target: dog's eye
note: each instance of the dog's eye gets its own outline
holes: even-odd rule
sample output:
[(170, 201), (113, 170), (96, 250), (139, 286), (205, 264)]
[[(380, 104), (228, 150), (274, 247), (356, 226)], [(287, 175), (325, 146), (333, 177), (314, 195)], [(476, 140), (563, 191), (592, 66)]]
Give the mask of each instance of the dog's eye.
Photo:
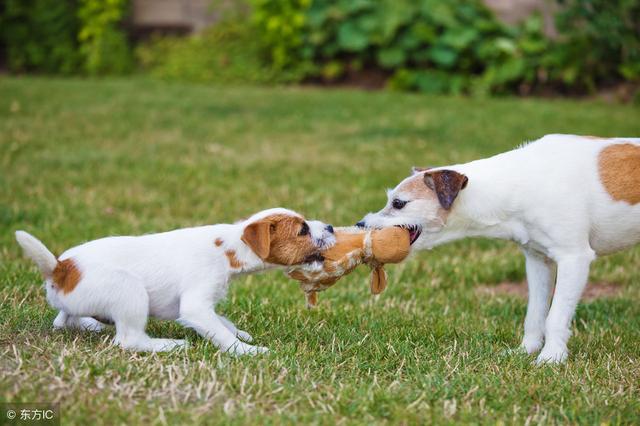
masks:
[(303, 222), (302, 226), (299, 232), (299, 236), (304, 236), (309, 234), (309, 227), (307, 223), (305, 222)]
[(398, 199), (394, 199), (392, 202), (392, 207), (395, 209), (401, 209), (409, 202), (407, 201), (406, 201)]

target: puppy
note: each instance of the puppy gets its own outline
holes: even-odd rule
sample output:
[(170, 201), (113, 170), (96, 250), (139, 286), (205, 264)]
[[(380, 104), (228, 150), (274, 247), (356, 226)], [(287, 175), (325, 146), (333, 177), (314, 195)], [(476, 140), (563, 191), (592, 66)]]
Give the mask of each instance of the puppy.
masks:
[[(413, 174), (388, 193), (388, 203), (380, 212), (367, 214), (358, 225), (369, 227), (401, 226), (409, 229), (412, 250), (421, 250), (466, 237), (482, 236), (512, 240), (520, 245), (525, 257), (529, 296), (522, 346), (528, 354), (541, 350), (537, 363), (556, 363), (565, 361), (568, 355), (567, 342), (570, 336), (570, 324), (578, 302), (587, 282), (590, 264), (596, 257), (629, 247), (640, 241), (640, 138), (605, 139), (570, 135), (549, 135), (509, 152), (464, 164), (430, 169), (414, 169)], [(555, 290), (550, 308), (549, 303), (554, 282)]]
[(67, 250), (57, 259), (40, 241), (24, 231), (16, 231), (16, 238), (26, 254), (36, 263), (44, 276), (48, 302), (60, 312), (54, 322), (56, 328), (72, 327), (98, 331), (104, 326), (96, 318), (114, 322), (116, 330), (114, 342), (125, 348), (137, 351), (164, 351), (183, 346), (184, 340), (151, 338), (144, 332), (148, 316), (176, 321), (195, 330), (222, 350), (238, 355), (266, 352), (266, 348), (250, 345), (239, 340), (250, 342), (252, 337), (213, 310), (216, 303), (225, 297), (230, 279), (238, 275), (257, 272), (280, 266), (289, 266), (316, 260), (320, 252), (335, 242), (332, 227), (318, 221), (307, 221), (299, 214), (289, 210), (278, 208), (260, 212), (237, 224), (222, 224), (181, 229), (168, 232), (134, 237), (111, 237), (95, 240)]

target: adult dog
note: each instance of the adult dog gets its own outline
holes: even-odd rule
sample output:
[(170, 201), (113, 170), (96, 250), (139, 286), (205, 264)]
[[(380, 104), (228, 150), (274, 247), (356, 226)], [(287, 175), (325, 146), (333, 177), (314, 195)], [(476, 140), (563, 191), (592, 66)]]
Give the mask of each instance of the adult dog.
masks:
[[(537, 358), (537, 363), (560, 363), (566, 360), (571, 321), (587, 281), (591, 262), (598, 256), (624, 249), (640, 241), (640, 138), (603, 138), (569, 135), (548, 135), (512, 151), (464, 164), (426, 169), (414, 168), (413, 174), (388, 193), (388, 203), (380, 212), (367, 214), (358, 225), (368, 227), (402, 226), (410, 229), (412, 250), (421, 250), (466, 237), (480, 236), (512, 240), (520, 245), (525, 256), (529, 296), (522, 346), (529, 354), (542, 349)], [(555, 279), (555, 291), (550, 308), (550, 299)]]

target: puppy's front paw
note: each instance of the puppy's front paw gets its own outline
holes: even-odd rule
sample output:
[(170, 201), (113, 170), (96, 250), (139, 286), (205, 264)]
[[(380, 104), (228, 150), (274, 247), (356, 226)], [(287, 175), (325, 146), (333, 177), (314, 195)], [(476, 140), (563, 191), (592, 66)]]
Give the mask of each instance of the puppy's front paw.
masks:
[(241, 330), (237, 330), (236, 335), (238, 338), (244, 341), (249, 343), (253, 341), (253, 339), (251, 335), (245, 331)]
[(542, 350), (536, 360), (536, 365), (551, 364), (560, 364), (565, 362), (568, 356), (568, 352), (566, 346), (551, 343), (547, 343)]
[(528, 354), (532, 354), (538, 351), (542, 348), (543, 344), (543, 337), (537, 337), (525, 336), (522, 341), (521, 346), (522, 350)]
[(262, 353), (267, 353), (268, 349), (264, 347), (250, 345), (241, 341), (237, 340), (236, 342), (229, 347), (226, 351), (228, 353), (235, 356), (250, 355), (256, 355)]

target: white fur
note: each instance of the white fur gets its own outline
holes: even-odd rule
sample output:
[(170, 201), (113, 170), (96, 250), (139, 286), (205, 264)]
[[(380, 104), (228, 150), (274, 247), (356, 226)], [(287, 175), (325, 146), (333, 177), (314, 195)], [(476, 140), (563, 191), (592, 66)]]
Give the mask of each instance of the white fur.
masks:
[[(364, 219), (365, 226), (419, 225), (423, 231), (411, 249), (421, 250), (466, 237), (481, 236), (513, 240), (521, 246), (525, 255), (529, 297), (522, 347), (530, 354), (542, 348), (536, 362), (562, 362), (568, 357), (567, 344), (570, 333), (570, 325), (575, 309), (587, 282), (590, 263), (599, 255), (607, 254), (632, 246), (640, 241), (640, 204), (632, 205), (623, 201), (614, 201), (599, 180), (598, 155), (603, 148), (616, 143), (640, 143), (638, 138), (619, 138), (600, 140), (571, 135), (548, 135), (515, 150), (469, 163), (436, 168), (458, 171), (468, 177), (467, 187), (461, 190), (448, 215), (444, 216), (436, 199), (411, 199), (412, 194), (403, 193), (397, 188), (389, 192), (387, 206), (379, 212), (367, 215)], [(401, 210), (393, 209), (390, 204), (395, 197), (412, 200)], [(549, 309), (549, 301), (554, 278), (556, 286), (553, 302)]]
[[(66, 294), (56, 288), (51, 279), (51, 273), (58, 262), (43, 244), (25, 232), (17, 230), (16, 237), (26, 254), (38, 264), (46, 280), (47, 299), (53, 307), (61, 311), (54, 322), (54, 328), (71, 327), (99, 332), (104, 325), (91, 317), (104, 318), (113, 321), (116, 327), (115, 342), (125, 348), (142, 351), (161, 351), (184, 346), (184, 340), (150, 338), (144, 331), (148, 316), (177, 321), (194, 329), (224, 351), (239, 355), (266, 352), (266, 348), (245, 344), (252, 340), (251, 336), (214, 311), (214, 306), (226, 296), (230, 279), (240, 274), (258, 272), (278, 266), (262, 261), (241, 239), (245, 226), (269, 215), (278, 214), (301, 216), (287, 209), (270, 209), (258, 213), (243, 222), (189, 228), (135, 237), (109, 237), (88, 242), (65, 251), (58, 260), (72, 259), (80, 271), (82, 278), (74, 290)], [(335, 239), (324, 223), (309, 220), (310, 233), (316, 246), (320, 248), (331, 244)], [(225, 250), (233, 250), (242, 267), (238, 269), (231, 267)], [(223, 241), (220, 247), (214, 243), (217, 238)]]

